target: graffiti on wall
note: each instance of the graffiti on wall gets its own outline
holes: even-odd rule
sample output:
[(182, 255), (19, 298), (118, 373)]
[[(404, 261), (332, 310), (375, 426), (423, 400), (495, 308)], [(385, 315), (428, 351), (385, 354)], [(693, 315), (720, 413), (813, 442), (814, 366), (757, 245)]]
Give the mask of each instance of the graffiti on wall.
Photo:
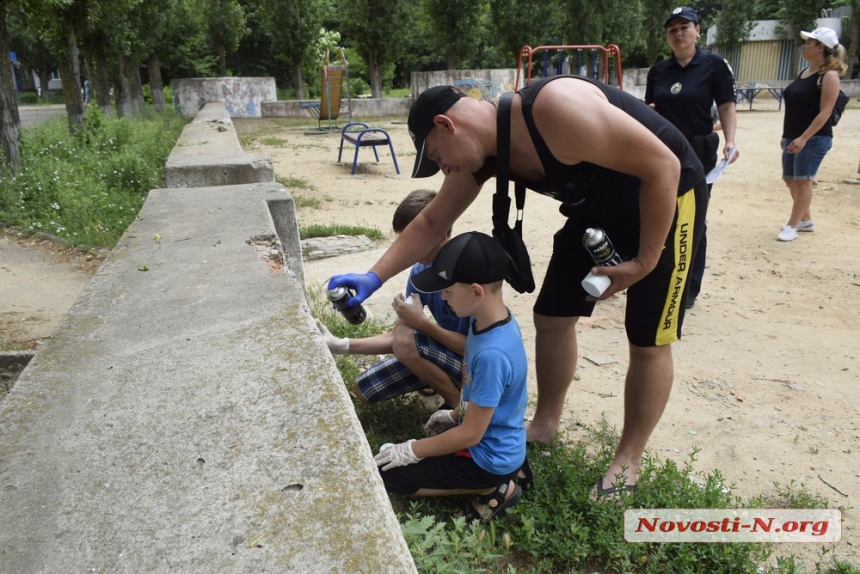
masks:
[(491, 100), (501, 96), (502, 93), (514, 91), (513, 83), (495, 82), (490, 79), (484, 79), (467, 78), (463, 79), (458, 79), (454, 81), (454, 85), (461, 89), (470, 96), (476, 99), (483, 100)]
[(234, 118), (246, 118), (261, 117), (261, 102), (277, 101), (274, 78), (222, 77), (224, 78), (206, 78), (178, 79), (171, 82), (175, 110), (187, 117), (192, 117), (208, 103), (220, 102), (224, 104), (230, 116)]

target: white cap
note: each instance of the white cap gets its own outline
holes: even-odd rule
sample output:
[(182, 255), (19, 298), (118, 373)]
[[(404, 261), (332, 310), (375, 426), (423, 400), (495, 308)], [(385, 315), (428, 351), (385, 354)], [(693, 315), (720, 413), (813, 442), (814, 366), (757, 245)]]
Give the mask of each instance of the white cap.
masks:
[(813, 39), (819, 41), (830, 49), (834, 49), (839, 44), (839, 40), (835, 31), (826, 27), (822, 27), (816, 29), (811, 32), (803, 31), (800, 32), (800, 36), (805, 39)]
[(599, 297), (608, 289), (612, 282), (610, 277), (605, 275), (596, 276), (590, 272), (581, 282), (583, 288), (590, 296)]

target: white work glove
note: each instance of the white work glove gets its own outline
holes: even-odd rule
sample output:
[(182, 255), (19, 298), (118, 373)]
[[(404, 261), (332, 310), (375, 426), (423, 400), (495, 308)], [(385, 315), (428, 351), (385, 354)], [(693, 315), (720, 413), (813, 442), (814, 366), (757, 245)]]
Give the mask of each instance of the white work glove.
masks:
[(316, 318), (316, 325), (318, 329), (322, 334), (326, 344), (332, 354), (348, 354), (349, 350), (349, 338), (340, 338), (336, 337)]
[(448, 430), (457, 426), (457, 422), (452, 415), (453, 410), (439, 410), (430, 417), (424, 426), (426, 432), (434, 434), (438, 434)]
[(405, 466), (419, 462), (422, 458), (417, 457), (413, 452), (411, 444), (416, 440), (412, 439), (405, 442), (396, 444), (382, 451), (373, 458), (378, 466), (386, 465), (381, 470), (388, 470), (397, 467)]

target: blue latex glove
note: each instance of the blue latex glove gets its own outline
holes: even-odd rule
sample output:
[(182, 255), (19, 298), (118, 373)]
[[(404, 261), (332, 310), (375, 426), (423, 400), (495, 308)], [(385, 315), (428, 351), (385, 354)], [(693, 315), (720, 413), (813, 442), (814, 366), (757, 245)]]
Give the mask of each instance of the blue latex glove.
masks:
[(331, 278), (328, 284), (329, 289), (344, 285), (355, 291), (355, 295), (348, 301), (347, 306), (352, 307), (359, 305), (382, 286), (382, 282), (375, 272), (369, 272), (364, 274), (350, 274), (336, 275)]

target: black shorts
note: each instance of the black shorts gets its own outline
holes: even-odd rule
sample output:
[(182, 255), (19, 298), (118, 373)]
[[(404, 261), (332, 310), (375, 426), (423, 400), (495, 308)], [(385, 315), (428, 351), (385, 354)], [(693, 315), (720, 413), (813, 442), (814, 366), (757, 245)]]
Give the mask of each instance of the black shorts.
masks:
[(414, 495), (420, 488), (443, 490), (479, 490), (496, 487), (515, 478), (519, 469), (507, 475), (499, 475), (485, 471), (469, 456), (466, 450), (459, 453), (425, 458), (417, 463), (384, 471), (380, 468), (380, 473), (387, 491), (402, 495)]
[[(675, 214), (663, 251), (655, 269), (644, 278), (627, 289), (627, 300), (625, 326), (629, 341), (636, 346), (649, 347), (670, 344), (680, 339), (687, 294), (688, 275), (703, 232), (709, 194), (703, 178), (696, 187), (677, 198)], [(562, 229), (555, 233), (552, 256), (533, 312), (552, 317), (570, 317), (591, 316), (595, 302), (586, 301), (587, 294), (580, 283), (595, 264), (580, 240), (588, 227), (602, 227), (625, 261), (638, 255), (640, 224), (638, 213), (624, 217), (614, 217), (610, 212), (601, 218), (570, 217)]]

